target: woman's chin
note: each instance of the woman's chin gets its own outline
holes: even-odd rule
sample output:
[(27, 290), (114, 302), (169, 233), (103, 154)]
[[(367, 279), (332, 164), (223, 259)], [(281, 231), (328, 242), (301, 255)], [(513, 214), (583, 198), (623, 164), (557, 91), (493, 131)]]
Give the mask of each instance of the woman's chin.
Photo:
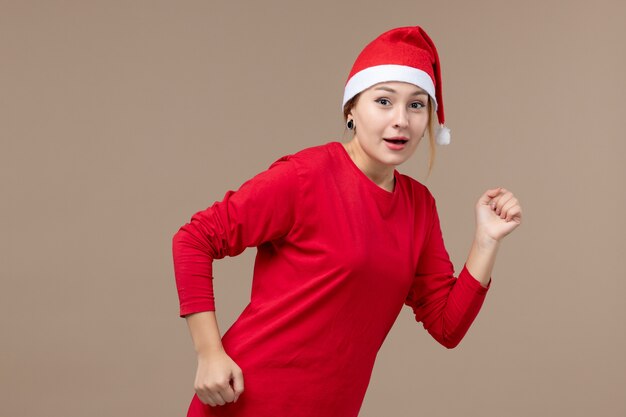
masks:
[(381, 160), (391, 165), (399, 165), (409, 159), (413, 152), (411, 149), (406, 148), (400, 151), (396, 150), (383, 149)]

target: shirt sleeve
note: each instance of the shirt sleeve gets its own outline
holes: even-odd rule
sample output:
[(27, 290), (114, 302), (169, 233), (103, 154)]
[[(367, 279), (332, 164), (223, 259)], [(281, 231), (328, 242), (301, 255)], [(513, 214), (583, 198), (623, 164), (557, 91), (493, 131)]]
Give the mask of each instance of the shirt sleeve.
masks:
[(450, 349), (456, 347), (460, 342), (473, 322), (481, 307), (491, 284), (491, 276), (487, 288), (483, 286), (476, 278), (472, 276), (464, 265), (458, 277), (454, 277), (454, 268), (444, 243), (435, 201), (431, 196), (432, 222), (419, 259), (415, 277), (412, 287), (404, 303), (412, 308), (417, 322), (422, 322), (424, 327), (438, 343)]
[(243, 183), (237, 191), (228, 190), (221, 201), (216, 201), (207, 209), (195, 213), (189, 222), (182, 226), (174, 235), (172, 241), (172, 249), (176, 286), (179, 300), (180, 318), (195, 312), (208, 311), (215, 311), (215, 302), (212, 283), (213, 275), (212, 260), (240, 254), (247, 247), (257, 246), (266, 241), (277, 239), (287, 234), (294, 225), (296, 218), (295, 210), (298, 193), (298, 181), (295, 164), (290, 155), (286, 155), (273, 162), (269, 168)]

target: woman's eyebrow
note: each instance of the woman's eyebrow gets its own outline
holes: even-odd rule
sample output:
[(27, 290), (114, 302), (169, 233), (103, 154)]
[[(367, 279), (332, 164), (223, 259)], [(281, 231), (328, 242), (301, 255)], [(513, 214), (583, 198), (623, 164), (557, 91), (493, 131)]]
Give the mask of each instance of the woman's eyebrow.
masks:
[[(394, 93), (396, 93), (396, 91), (389, 87), (381, 86), (374, 89), (377, 90), (383, 90), (388, 91)], [(418, 90), (420, 91), (417, 91), (411, 94), (412, 96), (419, 95), (427, 95), (429, 94), (425, 91), (421, 89)]]

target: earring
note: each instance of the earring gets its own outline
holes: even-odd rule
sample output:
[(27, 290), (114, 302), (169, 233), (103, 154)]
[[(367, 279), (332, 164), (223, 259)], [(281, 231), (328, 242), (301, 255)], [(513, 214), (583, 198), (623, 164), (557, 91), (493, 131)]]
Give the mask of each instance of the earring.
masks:
[(352, 130), (354, 126), (354, 123), (352, 119), (350, 119), (347, 123), (347, 125), (348, 129)]

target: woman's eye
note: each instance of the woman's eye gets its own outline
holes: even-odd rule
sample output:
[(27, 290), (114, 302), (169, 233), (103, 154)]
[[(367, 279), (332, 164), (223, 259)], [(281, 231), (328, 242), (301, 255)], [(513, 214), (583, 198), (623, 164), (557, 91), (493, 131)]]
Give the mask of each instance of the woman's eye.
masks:
[(389, 100), (384, 98), (379, 98), (381, 99), (374, 100), (377, 102), (384, 105), (389, 102)]
[(424, 106), (424, 104), (420, 102), (416, 102), (412, 103), (412, 105), (416, 105), (412, 107), (417, 109), (419, 108), (423, 108)]

